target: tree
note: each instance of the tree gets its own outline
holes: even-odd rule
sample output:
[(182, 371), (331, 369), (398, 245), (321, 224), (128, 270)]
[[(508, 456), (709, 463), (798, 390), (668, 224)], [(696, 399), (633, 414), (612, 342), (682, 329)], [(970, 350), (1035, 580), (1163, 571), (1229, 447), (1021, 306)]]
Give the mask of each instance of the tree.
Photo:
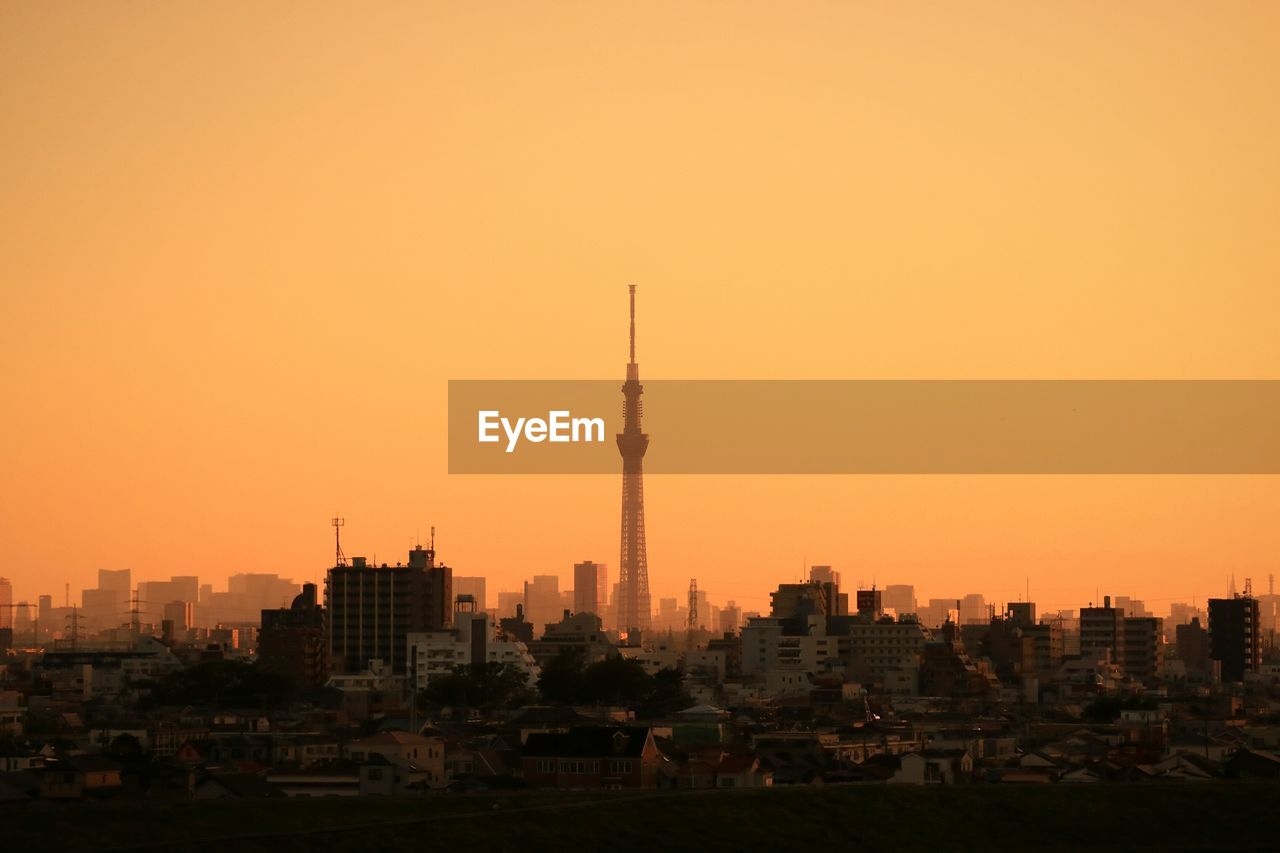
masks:
[(618, 656), (614, 656), (591, 664), (583, 672), (584, 691), (587, 701), (597, 704), (608, 704), (622, 706), (630, 706), (647, 696), (653, 691), (654, 683), (653, 678), (647, 674), (639, 661)]
[(653, 688), (637, 708), (637, 715), (650, 719), (662, 717), (687, 708), (693, 705), (693, 698), (684, 690), (684, 673), (677, 669), (663, 668), (653, 678)]
[(425, 691), (425, 698), (429, 704), (487, 708), (506, 705), (527, 690), (527, 676), (522, 670), (502, 663), (486, 662), (457, 667), (449, 674), (432, 680)]
[(240, 661), (214, 660), (202, 662), (188, 669), (168, 674), (158, 681), (152, 695), (155, 704), (204, 705), (221, 708), (284, 704), (291, 699), (294, 689), (288, 678)]
[(556, 703), (572, 704), (585, 701), (585, 683), (584, 679), (585, 657), (579, 650), (564, 649), (544, 666), (538, 679), (538, 689), (545, 700)]
[(112, 739), (106, 751), (109, 756), (118, 760), (128, 763), (140, 761), (144, 756), (144, 751), (141, 743), (137, 737), (125, 731)]

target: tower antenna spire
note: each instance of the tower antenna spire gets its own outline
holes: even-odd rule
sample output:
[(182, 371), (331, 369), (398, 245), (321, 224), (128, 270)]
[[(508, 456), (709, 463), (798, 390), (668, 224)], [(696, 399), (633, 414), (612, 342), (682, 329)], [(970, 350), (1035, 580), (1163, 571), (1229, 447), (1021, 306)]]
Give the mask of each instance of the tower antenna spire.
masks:
[(620, 632), (626, 632), (629, 644), (639, 645), (651, 625), (651, 602), (648, 579), (643, 502), (643, 460), (650, 437), (642, 429), (642, 387), (639, 376), (639, 368), (635, 361), (635, 285), (629, 285), (630, 301), (630, 361), (626, 368), (626, 380), (623, 386), (623, 431), (617, 435), (617, 443), (623, 463), (623, 484), (621, 538), (617, 626)]
[(634, 364), (636, 360), (635, 357), (635, 298), (636, 284), (629, 285), (630, 305), (630, 363)]

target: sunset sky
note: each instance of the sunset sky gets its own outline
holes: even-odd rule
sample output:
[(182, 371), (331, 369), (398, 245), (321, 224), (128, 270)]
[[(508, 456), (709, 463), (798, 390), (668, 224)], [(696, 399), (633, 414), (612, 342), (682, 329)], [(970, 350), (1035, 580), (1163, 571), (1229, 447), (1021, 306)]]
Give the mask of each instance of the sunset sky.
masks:
[[(447, 475), (445, 389), (449, 378), (618, 378), (626, 360), (626, 283), (639, 284), (639, 357), (642, 378), (1280, 378), (1280, 4), (1269, 2), (396, 3), (58, 2), (0, 0), (0, 437), (0, 540), (16, 600), (93, 585), (97, 568), (133, 568), (135, 580), (195, 573), (220, 588), (230, 572), (265, 571), (318, 582), (332, 559), (331, 515), (345, 516), (345, 552), (394, 562), (434, 524), (440, 556), (460, 574), (488, 576), (490, 600), (532, 574), (570, 574), (575, 560), (618, 562), (620, 476), (472, 477)], [(714, 602), (766, 608), (768, 590), (809, 563), (833, 564), (848, 584), (913, 582), (921, 599), (981, 591), (997, 603), (1030, 593), (1044, 608), (1077, 607), (1104, 593), (1140, 596), (1160, 614), (1170, 601), (1224, 594), (1231, 574), (1262, 589), (1280, 566), (1280, 477), (706, 477), (652, 476), (644, 483), (653, 598), (683, 594), (693, 576)]]

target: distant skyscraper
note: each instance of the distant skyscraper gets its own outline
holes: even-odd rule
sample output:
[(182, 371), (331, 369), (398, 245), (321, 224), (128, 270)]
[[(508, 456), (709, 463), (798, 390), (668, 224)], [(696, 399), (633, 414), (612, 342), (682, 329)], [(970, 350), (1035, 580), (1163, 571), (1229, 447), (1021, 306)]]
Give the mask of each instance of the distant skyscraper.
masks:
[(827, 565), (815, 565), (810, 567), (810, 581), (821, 583), (832, 583), (839, 587), (841, 582), (840, 573), (833, 570), (831, 566)]
[(645, 631), (650, 627), (651, 607), (648, 578), (643, 498), (643, 460), (650, 438), (641, 430), (642, 408), (641, 397), (643, 390), (635, 357), (635, 285), (630, 285), (630, 360), (627, 366), (626, 380), (622, 388), (624, 396), (624, 429), (616, 438), (623, 461), (623, 489), (621, 529), (620, 590), (617, 618), (619, 629)]
[(563, 616), (562, 600), (559, 588), (559, 577), (555, 575), (535, 575), (531, 581), (524, 583), (524, 614), (533, 627), (535, 636), (541, 636), (547, 624), (559, 622)]
[(13, 628), (12, 609), (9, 605), (12, 604), (12, 587), (10, 581), (6, 578), (0, 578), (0, 628)]
[(104, 569), (98, 569), (98, 582), (97, 589), (102, 590), (112, 590), (121, 594), (126, 600), (132, 592), (131, 569), (114, 570)]
[(514, 616), (518, 606), (522, 607), (524, 599), (524, 593), (521, 589), (520, 591), (500, 591), (498, 594), (497, 608), (499, 618), (505, 618)]
[(882, 602), (884, 607), (892, 610), (898, 615), (917, 613), (917, 605), (913, 586), (906, 584), (892, 584), (885, 587), (883, 591)]
[(585, 561), (574, 565), (574, 613), (590, 612), (604, 618), (608, 588), (606, 565), (589, 561)]
[(471, 595), (476, 603), (476, 611), (481, 612), (487, 609), (486, 586), (486, 579), (482, 577), (474, 577), (453, 576), (453, 591), (455, 598), (464, 595)]

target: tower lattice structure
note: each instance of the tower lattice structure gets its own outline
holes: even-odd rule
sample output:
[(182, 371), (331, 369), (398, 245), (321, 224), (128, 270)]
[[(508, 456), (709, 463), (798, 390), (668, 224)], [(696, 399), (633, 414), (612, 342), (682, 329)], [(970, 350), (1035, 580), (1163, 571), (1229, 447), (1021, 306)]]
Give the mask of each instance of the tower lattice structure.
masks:
[(624, 398), (624, 430), (616, 436), (623, 463), (623, 477), (620, 570), (617, 615), (619, 629), (630, 633), (648, 631), (651, 620), (651, 604), (648, 580), (643, 495), (643, 460), (650, 438), (641, 429), (643, 388), (639, 380), (639, 367), (635, 359), (635, 285), (630, 285), (630, 357), (622, 390)]

